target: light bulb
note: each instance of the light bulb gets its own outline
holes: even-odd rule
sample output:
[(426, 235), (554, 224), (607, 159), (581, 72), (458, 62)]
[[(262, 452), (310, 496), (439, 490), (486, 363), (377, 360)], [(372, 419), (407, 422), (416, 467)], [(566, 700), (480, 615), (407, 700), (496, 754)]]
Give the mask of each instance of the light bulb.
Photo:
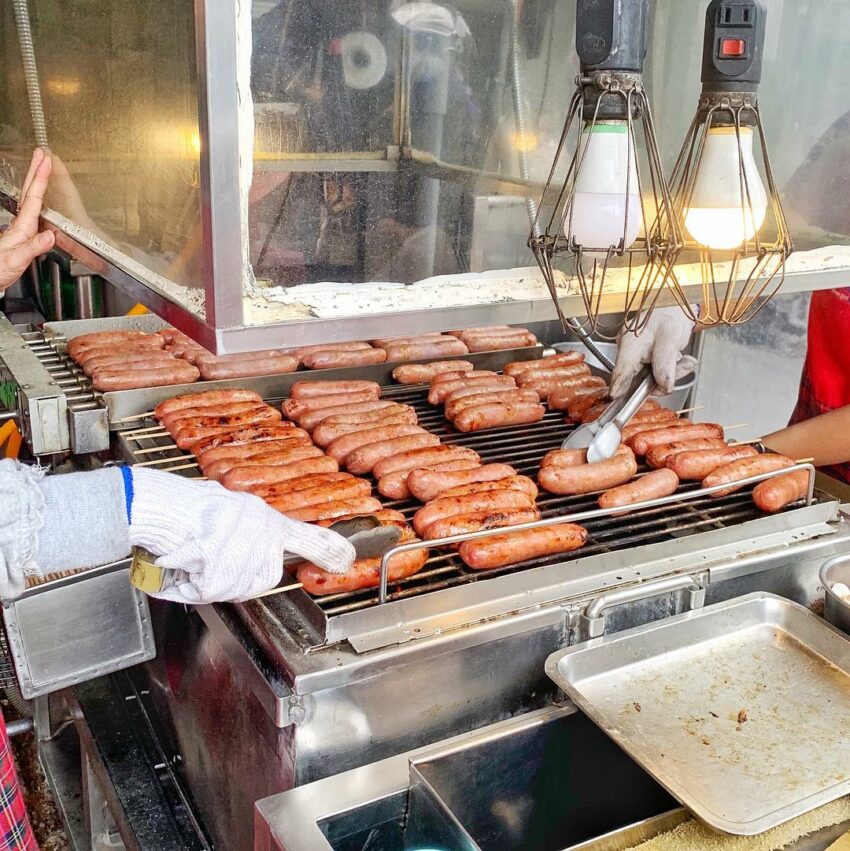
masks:
[(592, 256), (605, 256), (610, 248), (618, 248), (625, 237), (624, 248), (629, 248), (637, 238), (641, 225), (641, 207), (636, 159), (633, 138), (630, 143), (627, 121), (605, 121), (586, 126), (582, 132), (578, 156), (579, 170), (576, 180), (568, 224), (570, 234), (580, 246)]
[[(740, 127), (740, 151), (734, 126), (711, 127), (706, 135), (702, 156), (688, 208), (685, 215), (685, 227), (694, 240), (709, 248), (733, 249), (752, 238), (764, 222), (767, 208), (767, 197), (753, 154), (753, 133), (750, 127)], [(747, 181), (745, 185), (740, 177), (741, 164)]]

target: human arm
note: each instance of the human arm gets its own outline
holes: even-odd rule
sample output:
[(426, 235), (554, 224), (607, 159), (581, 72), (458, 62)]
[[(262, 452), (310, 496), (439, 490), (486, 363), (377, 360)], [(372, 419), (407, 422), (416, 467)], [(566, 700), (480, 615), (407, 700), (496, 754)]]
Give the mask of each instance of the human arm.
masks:
[(98, 471), (45, 476), (42, 471), (10, 460), (0, 461), (0, 598), (14, 598), (24, 590), (27, 578), (110, 563), (128, 556), (132, 546), (141, 546), (158, 556), (159, 566), (184, 572), (189, 578), (154, 596), (185, 603), (200, 603), (248, 599), (280, 583), (284, 553), (295, 553), (333, 572), (345, 572), (353, 563), (354, 551), (350, 543), (332, 531), (285, 518), (252, 494), (229, 492), (216, 482), (196, 482), (173, 474), (141, 468), (107, 468)]
[(850, 462), (850, 405), (848, 405), (774, 432), (764, 437), (762, 441), (768, 449), (795, 459), (812, 458), (816, 467), (842, 464)]

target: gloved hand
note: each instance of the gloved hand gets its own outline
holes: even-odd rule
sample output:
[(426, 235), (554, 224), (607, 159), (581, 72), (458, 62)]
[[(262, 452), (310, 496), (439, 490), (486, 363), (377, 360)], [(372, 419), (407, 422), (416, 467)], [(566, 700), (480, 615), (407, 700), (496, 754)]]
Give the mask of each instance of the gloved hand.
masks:
[(335, 574), (349, 570), (355, 557), (354, 547), (345, 539), (331, 530), (286, 518), (253, 495), (228, 491), (217, 482), (196, 482), (172, 474), (137, 467), (131, 469), (132, 495), (130, 501), (129, 539), (132, 545), (140, 546), (159, 556), (156, 563), (163, 568), (185, 571), (189, 579), (152, 596), (169, 600), (195, 604), (229, 600), (236, 601), (248, 599), (277, 585), (281, 581), (285, 553), (295, 553)]
[(678, 306), (654, 309), (644, 328), (637, 335), (633, 332), (621, 332), (618, 341), (618, 353), (611, 384), (611, 396), (615, 399), (626, 394), (644, 364), (651, 364), (654, 377), (661, 394), (671, 393), (677, 381), (695, 371), (697, 363), (696, 358), (682, 354), (691, 339), (694, 323)]

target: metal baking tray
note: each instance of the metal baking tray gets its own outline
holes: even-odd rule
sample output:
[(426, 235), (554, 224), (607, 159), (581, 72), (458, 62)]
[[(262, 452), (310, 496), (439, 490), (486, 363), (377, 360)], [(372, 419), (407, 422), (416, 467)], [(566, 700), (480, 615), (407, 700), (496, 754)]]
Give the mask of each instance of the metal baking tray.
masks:
[(724, 834), (754, 835), (850, 792), (850, 644), (843, 634), (800, 605), (768, 593), (757, 592), (578, 645), (551, 655), (545, 671), (591, 719), (700, 820)]

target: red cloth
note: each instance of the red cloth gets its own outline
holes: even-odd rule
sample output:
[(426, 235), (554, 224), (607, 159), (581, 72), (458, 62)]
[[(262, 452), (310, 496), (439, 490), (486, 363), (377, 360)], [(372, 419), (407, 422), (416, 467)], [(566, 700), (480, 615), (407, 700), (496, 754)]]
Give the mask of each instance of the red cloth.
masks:
[(35, 839), (26, 810), (23, 796), (20, 788), (10, 742), (4, 719), (0, 712), (0, 851), (39, 851), (39, 847)]
[[(811, 298), (808, 326), (808, 349), (801, 379), (797, 404), (791, 418), (791, 423), (796, 423), (850, 404), (850, 287), (836, 290), (814, 292)], [(826, 473), (850, 484), (850, 463), (825, 469)]]

